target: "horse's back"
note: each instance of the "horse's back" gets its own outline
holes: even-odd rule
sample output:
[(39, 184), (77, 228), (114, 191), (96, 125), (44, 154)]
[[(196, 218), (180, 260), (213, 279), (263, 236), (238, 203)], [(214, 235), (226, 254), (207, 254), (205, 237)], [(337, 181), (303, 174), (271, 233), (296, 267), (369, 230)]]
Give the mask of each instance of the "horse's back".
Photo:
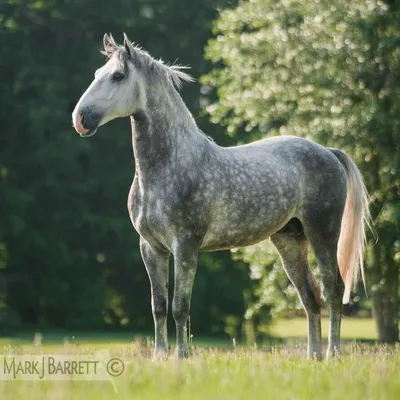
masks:
[(283, 135), (266, 138), (243, 145), (224, 148), (226, 151), (231, 153), (236, 156), (250, 156), (278, 154), (290, 154), (294, 155), (299, 154), (309, 154), (307, 155), (323, 153), (328, 150), (324, 147), (310, 140), (295, 136), (287, 135)]
[(239, 162), (246, 162), (248, 167), (251, 167), (252, 163), (258, 163), (263, 162), (266, 168), (289, 169), (294, 173), (300, 169), (303, 172), (314, 180), (315, 175), (320, 176), (330, 174), (343, 174), (344, 171), (341, 164), (335, 155), (327, 148), (310, 140), (299, 137), (286, 135), (282, 135), (260, 140), (244, 145), (232, 147), (224, 148), (224, 150)]

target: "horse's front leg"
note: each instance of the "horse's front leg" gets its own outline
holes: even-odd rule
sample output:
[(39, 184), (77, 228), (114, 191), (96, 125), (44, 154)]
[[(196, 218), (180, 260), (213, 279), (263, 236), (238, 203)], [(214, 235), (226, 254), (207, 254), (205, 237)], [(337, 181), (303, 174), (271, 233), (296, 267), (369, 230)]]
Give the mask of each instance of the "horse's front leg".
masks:
[(164, 252), (151, 246), (142, 236), (140, 239), (140, 248), (143, 261), (144, 261), (151, 285), (151, 294), (152, 310), (155, 327), (155, 344), (154, 357), (165, 357), (168, 352), (167, 323), (168, 301), (168, 282), (169, 260), (169, 252)]
[(189, 315), (192, 290), (197, 267), (198, 257), (198, 251), (196, 246), (191, 245), (187, 243), (175, 245), (174, 254), (174, 266), (175, 270), (174, 277), (174, 290), (172, 310), (173, 315), (176, 325), (176, 356), (179, 358), (184, 358), (188, 356), (187, 329), (187, 322)]

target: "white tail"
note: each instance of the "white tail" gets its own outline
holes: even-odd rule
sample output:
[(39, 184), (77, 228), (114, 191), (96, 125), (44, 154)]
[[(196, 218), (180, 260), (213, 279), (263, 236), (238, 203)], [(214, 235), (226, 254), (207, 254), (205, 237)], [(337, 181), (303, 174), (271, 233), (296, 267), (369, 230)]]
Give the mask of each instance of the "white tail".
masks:
[(364, 272), (363, 255), (366, 242), (365, 228), (370, 226), (370, 217), (368, 203), (368, 194), (365, 187), (362, 176), (354, 162), (342, 151), (335, 149), (329, 149), (339, 160), (344, 167), (347, 173), (347, 196), (344, 210), (342, 218), (340, 235), (338, 243), (337, 255), (340, 273), (345, 284), (345, 290), (343, 298), (344, 305), (349, 302), (351, 290), (359, 278), (360, 270), (365, 289), (366, 288)]

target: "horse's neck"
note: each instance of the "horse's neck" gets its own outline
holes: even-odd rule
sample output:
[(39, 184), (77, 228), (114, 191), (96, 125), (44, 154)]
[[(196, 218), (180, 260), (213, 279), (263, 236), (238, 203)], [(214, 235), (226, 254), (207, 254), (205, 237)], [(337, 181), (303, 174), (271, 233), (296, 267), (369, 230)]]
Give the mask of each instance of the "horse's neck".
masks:
[(177, 160), (182, 167), (199, 158), (210, 142), (198, 129), (193, 118), (177, 92), (173, 88), (159, 89), (152, 89), (148, 95), (145, 109), (139, 111), (131, 118), (133, 147), (135, 159), (136, 173), (142, 179), (156, 178), (157, 169), (167, 170), (169, 166), (176, 165)]

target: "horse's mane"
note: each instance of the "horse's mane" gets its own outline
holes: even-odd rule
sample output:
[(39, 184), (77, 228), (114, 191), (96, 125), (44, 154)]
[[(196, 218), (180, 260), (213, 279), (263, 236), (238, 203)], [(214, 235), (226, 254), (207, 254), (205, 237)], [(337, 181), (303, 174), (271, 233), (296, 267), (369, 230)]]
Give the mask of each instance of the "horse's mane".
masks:
[[(125, 65), (126, 62), (134, 62), (135, 67), (160, 79), (172, 83), (175, 87), (179, 89), (184, 81), (192, 82), (194, 79), (190, 75), (183, 71), (190, 67), (175, 64), (169, 65), (160, 60), (155, 59), (146, 51), (129, 41), (129, 44), (126, 35), (124, 46), (118, 45), (110, 33), (110, 35), (105, 35), (105, 41), (104, 50), (100, 52), (110, 58), (116, 53), (120, 62)], [(129, 54), (125, 46), (129, 46)]]

